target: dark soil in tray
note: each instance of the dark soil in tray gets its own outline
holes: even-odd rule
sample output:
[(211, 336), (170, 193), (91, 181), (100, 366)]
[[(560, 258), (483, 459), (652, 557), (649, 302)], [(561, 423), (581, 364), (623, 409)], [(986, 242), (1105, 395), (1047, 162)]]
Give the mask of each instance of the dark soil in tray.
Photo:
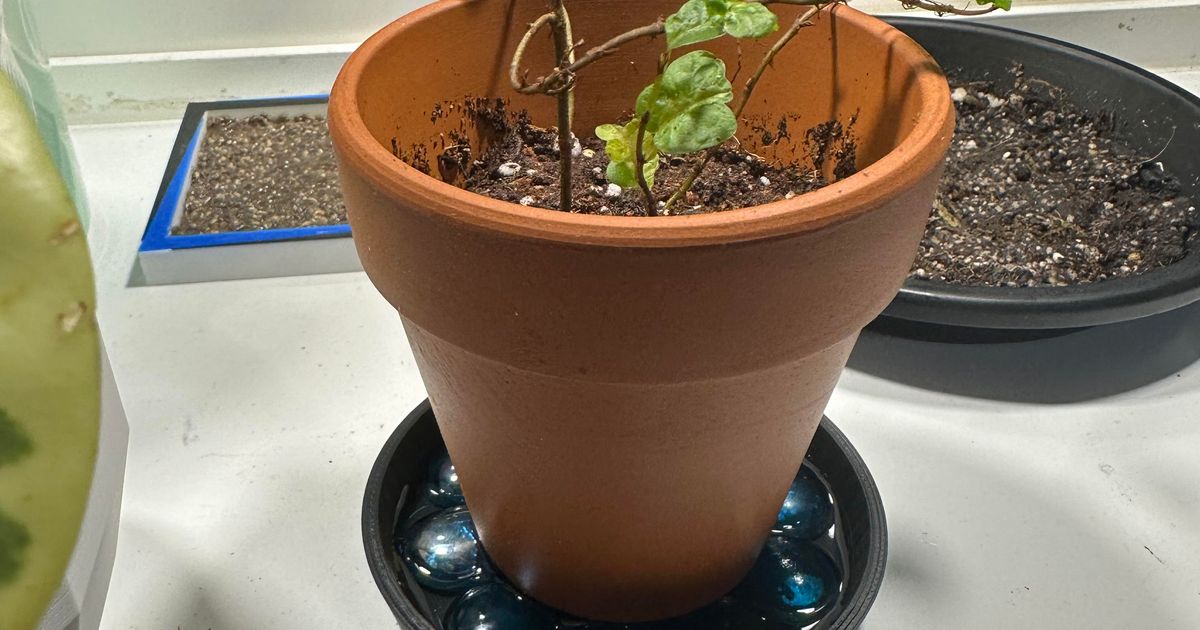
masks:
[(180, 224), (171, 230), (175, 234), (197, 234), (344, 224), (347, 220), (338, 179), (336, 162), (325, 118), (312, 116), (274, 117), (261, 115), (248, 118), (215, 117), (208, 122), (205, 139), (199, 150)]
[(1059, 89), (1035, 78), (1026, 77), (1018, 67), (1014, 89), (1000, 92), (992, 82), (951, 81), (959, 120), (938, 198), (912, 271), (912, 277), (981, 286), (1064, 286), (1132, 275), (1173, 263), (1184, 257), (1200, 226), (1196, 203), (1182, 194), (1179, 183), (1152, 154), (1141, 154), (1123, 142), (1121, 124), (1108, 113), (1086, 113), (1066, 100)]
[[(462, 159), (466, 163), (464, 189), (504, 201), (548, 209), (559, 209), (559, 175), (557, 131), (533, 126), (524, 114), (493, 116), (489, 120), (502, 121), (497, 140), (476, 160)], [(731, 141), (720, 147), (684, 199), (666, 212), (675, 215), (706, 213), (759, 205), (790, 198), (828, 185), (825, 176), (810, 165), (774, 165)], [(640, 188), (622, 188), (606, 181), (605, 171), (608, 161), (601, 141), (593, 136), (579, 141), (572, 164), (574, 212), (603, 215), (645, 216), (646, 199)], [(835, 163), (834, 174), (838, 179), (854, 172), (855, 141), (851, 132), (838, 122), (827, 123), (807, 132), (805, 141), (812, 164)], [(661, 156), (653, 191), (662, 208), (662, 202), (691, 173), (698, 156), (680, 157)], [(786, 129), (786, 120), (774, 128)], [(454, 155), (453, 148), (442, 156)]]
[[(991, 81), (951, 81), (959, 120), (942, 184), (911, 274), (914, 278), (977, 286), (1068, 286), (1141, 273), (1182, 260), (1200, 232), (1200, 211), (1156, 155), (1140, 153), (1124, 141), (1123, 124), (1110, 113), (1087, 112), (1071, 103), (1057, 87), (1013, 69), (1015, 88), (1001, 90)], [(533, 126), (525, 115), (506, 112), (503, 103), (477, 100), (464, 106), (490, 139), (481, 154), (473, 155), (467, 140), (456, 138), (435, 160), (439, 177), (471, 191), (503, 201), (550, 209), (558, 209), (558, 155), (556, 131)], [(806, 154), (805, 163), (781, 164), (763, 160), (733, 140), (720, 148), (684, 200), (669, 210), (671, 214), (698, 214), (761, 205), (817, 190), (829, 183), (822, 170), (838, 179), (855, 173), (856, 144), (851, 121), (845, 126), (833, 121), (807, 131), (799, 140)], [(574, 212), (607, 215), (645, 215), (647, 205), (640, 189), (622, 189), (606, 182), (603, 143), (593, 136), (577, 142), (573, 166)], [(654, 190), (659, 205), (691, 171), (697, 157), (662, 156)], [(433, 170), (423, 150), (406, 156), (394, 143), (395, 154), (428, 173)], [(787, 136), (786, 120), (779, 122), (777, 135)]]

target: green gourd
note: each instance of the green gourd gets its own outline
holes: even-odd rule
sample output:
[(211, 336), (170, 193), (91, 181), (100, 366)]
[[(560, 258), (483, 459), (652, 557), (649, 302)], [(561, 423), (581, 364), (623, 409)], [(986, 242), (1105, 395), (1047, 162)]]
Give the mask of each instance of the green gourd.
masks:
[(7, 74), (0, 70), (0, 630), (28, 630), (35, 627), (60, 583), (76, 541), (89, 492), (97, 450), (100, 412), (99, 350), (93, 277), (84, 233), (71, 199), (30, 114)]

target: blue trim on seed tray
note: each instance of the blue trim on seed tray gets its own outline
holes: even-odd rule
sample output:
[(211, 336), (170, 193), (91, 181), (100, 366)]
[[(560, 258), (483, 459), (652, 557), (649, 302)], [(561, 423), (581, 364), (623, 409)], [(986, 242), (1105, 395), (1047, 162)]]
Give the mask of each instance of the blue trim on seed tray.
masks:
[(163, 242), (169, 238), (175, 211), (178, 206), (189, 176), (193, 159), (201, 138), (201, 125), (197, 125), (189, 142), (188, 147), (173, 176), (162, 199), (153, 214), (139, 251), (151, 251), (173, 248)]
[(284, 97), (279, 97), (279, 100), (293, 101), (302, 100), (317, 100), (321, 99), (328, 101), (330, 95), (327, 93), (321, 93), (317, 94), (304, 95)]
[(315, 104), (328, 102), (330, 93), (318, 93), (314, 94), (289, 96), (273, 96), (214, 101), (207, 101), (190, 103), (201, 107), (205, 113), (233, 109), (239, 109), (251, 107), (261, 107), (266, 108), (275, 106), (291, 104), (299, 101), (303, 101)]
[[(176, 169), (161, 201), (154, 210), (138, 252), (150, 252), (225, 246), (230, 245), (291, 241), (350, 236), (352, 228), (347, 224), (291, 228), (285, 228), (192, 235), (172, 235), (171, 230), (176, 211), (182, 211), (182, 202), (200, 144), (202, 126), (206, 118), (202, 116), (198, 121), (186, 151)], [(280, 104), (297, 101), (328, 100), (327, 94), (272, 98), (268, 100)], [(230, 106), (222, 108), (210, 107), (205, 112), (218, 112), (243, 103), (248, 106), (255, 103), (269, 108), (269, 103), (263, 103), (266, 99), (251, 99), (243, 101), (223, 101)]]

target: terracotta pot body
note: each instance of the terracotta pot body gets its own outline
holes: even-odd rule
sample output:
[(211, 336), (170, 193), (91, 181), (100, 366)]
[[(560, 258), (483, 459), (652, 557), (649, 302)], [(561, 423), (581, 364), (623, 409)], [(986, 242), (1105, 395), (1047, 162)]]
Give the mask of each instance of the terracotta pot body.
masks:
[[(859, 332), (895, 295), (916, 253), (954, 124), (946, 84), (934, 62), (912, 41), (873, 18), (843, 7), (822, 15), (777, 60), (746, 112), (750, 119), (773, 120), (788, 113), (793, 131), (857, 115), (859, 173), (812, 194), (764, 206), (697, 217), (595, 217), (522, 207), (473, 195), (422, 173), (393, 156), (393, 147), (433, 162), (450, 132), (473, 132), (460, 107), (432, 115), (435, 105), (473, 96), (503, 97), (549, 127), (555, 119), (552, 98), (518, 96), (507, 88), (506, 64), (525, 26), (546, 8), (543, 0), (443, 0), (394, 22), (363, 45), (349, 60), (332, 94), (330, 121), (356, 244), (368, 274), (402, 319), (484, 545), (497, 566), (520, 587), (548, 605), (597, 620), (638, 621), (684, 613), (719, 598), (743, 577), (758, 553)], [(640, 88), (650, 81), (662, 40), (636, 43), (585, 70), (578, 84), (576, 128), (583, 132), (630, 109)], [(679, 3), (640, 0), (570, 2), (577, 37), (596, 43), (671, 11)], [(787, 143), (762, 148), (747, 130), (744, 141), (769, 158), (804, 149)], [(532, 68), (549, 68), (549, 41), (529, 56)], [(746, 65), (754, 66), (768, 42), (743, 45)], [(705, 46), (732, 61), (737, 53), (727, 39)], [(786, 24), (796, 13), (776, 6)]]

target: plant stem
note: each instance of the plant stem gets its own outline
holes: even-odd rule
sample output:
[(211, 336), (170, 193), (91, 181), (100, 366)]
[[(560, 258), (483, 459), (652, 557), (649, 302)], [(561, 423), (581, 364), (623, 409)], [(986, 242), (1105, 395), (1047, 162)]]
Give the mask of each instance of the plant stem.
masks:
[(764, 73), (772, 64), (775, 58), (802, 29), (812, 25), (812, 19), (821, 9), (824, 5), (817, 5), (812, 7), (796, 19), (786, 32), (782, 35), (765, 55), (755, 72), (747, 82), (744, 88), (741, 100), (735, 112), (735, 116), (740, 118), (751, 97), (754, 90)]
[[(596, 61), (615, 52), (620, 46), (644, 37), (654, 37), (665, 33), (665, 23), (660, 20), (652, 24), (623, 33), (600, 45), (589, 49), (583, 56), (563, 67), (556, 68), (549, 75), (539, 78), (532, 83), (525, 83), (519, 76), (519, 70), (514, 70), (511, 75), (514, 90), (524, 94), (547, 93), (560, 89), (563, 83), (567, 82), (574, 73)], [(519, 56), (513, 59), (513, 67), (518, 68), (521, 60)], [(518, 53), (523, 55), (523, 51), (519, 46)]]
[(524, 82), (521, 76), (521, 66), (527, 48), (533, 37), (547, 24), (556, 17), (554, 13), (548, 13), (541, 16), (531, 24), (529, 28), (520, 41), (514, 53), (513, 59), (510, 64), (510, 84), (515, 90), (523, 92)]
[[(560, 210), (566, 212), (572, 211), (572, 152), (573, 146), (571, 129), (573, 109), (572, 89), (569, 82), (556, 95), (558, 106), (558, 135), (560, 182)], [(554, 10), (553, 30), (555, 43), (556, 55), (560, 68), (569, 64), (572, 49), (570, 20), (563, 0), (551, 0)]]
[[(569, 65), (574, 63), (576, 59), (576, 52), (577, 44), (574, 39), (573, 29), (569, 14), (561, 0), (559, 0), (556, 13), (562, 21), (565, 27), (565, 35), (568, 47), (565, 60), (560, 59), (560, 65)], [(567, 90), (570, 114), (569, 113), (570, 126), (573, 126), (575, 107), (575, 96), (572, 84)]]
[[(573, 74), (600, 59), (613, 53), (623, 45), (641, 38), (658, 36), (665, 33), (665, 22), (661, 19), (651, 24), (625, 32), (596, 47), (591, 48), (581, 57), (575, 60), (573, 47), (570, 54), (571, 58), (569, 64), (562, 64), (545, 77), (540, 77), (532, 83), (525, 83), (520, 74), (520, 67), (527, 43), (545, 24), (544, 20), (548, 20), (547, 16), (543, 16), (532, 24), (516, 51), (510, 67), (510, 81), (514, 89), (523, 94), (546, 93), (554, 93), (569, 83)], [(746, 0), (761, 4), (781, 4), (801, 6), (822, 6), (830, 0)], [(935, 3), (930, 0), (912, 0), (914, 7), (920, 4), (935, 4), (948, 12), (953, 11), (952, 7)], [(567, 24), (568, 41), (572, 38), (568, 19)], [(556, 16), (561, 2), (554, 0)], [(900, 0), (903, 4), (909, 0)]]
[(642, 117), (639, 123), (638, 131), (636, 140), (635, 161), (635, 169), (638, 183), (645, 197), (647, 206), (646, 211), (646, 216), (657, 216), (657, 211), (656, 203), (650, 187), (645, 177), (644, 168), (646, 161), (644, 150), (644, 143), (646, 130), (650, 117), (650, 112), (646, 112)]
[(711, 158), (712, 154), (711, 150), (705, 152), (700, 161), (687, 176), (677, 189), (666, 201), (664, 210), (669, 211), (679, 200), (685, 196), (701, 173)]
[[(823, 8), (824, 4), (814, 5), (795, 20), (791, 26), (776, 42), (764, 56), (755, 72), (747, 82), (743, 90), (742, 97), (735, 111), (735, 118), (740, 119), (759, 81), (776, 57), (802, 29), (812, 25), (812, 18)], [(669, 210), (673, 204), (685, 196), (708, 163), (715, 154), (719, 147), (711, 147), (705, 154), (677, 189), (666, 202), (665, 209)]]
[(941, 15), (949, 14), (963, 16), (974, 16), (987, 14), (999, 9), (995, 5), (991, 5), (985, 8), (975, 9), (963, 9), (939, 2), (928, 0), (900, 0), (901, 4), (906, 8), (917, 8), (927, 10), (935, 13)]
[[(659, 20), (654, 23), (621, 34), (598, 46), (589, 49), (585, 55), (573, 61), (565, 68), (557, 68), (548, 75), (528, 84), (523, 81), (519, 75), (520, 62), (524, 52), (524, 46), (519, 46), (513, 61), (511, 75), (513, 88), (523, 94), (547, 93), (560, 88), (559, 84), (563, 81), (565, 76), (572, 74), (602, 58), (615, 52), (620, 46), (644, 37), (655, 37), (665, 33), (665, 21)], [(907, 8), (917, 8), (931, 11), (940, 14), (949, 14), (965, 16), (982, 15), (998, 10), (995, 5), (978, 9), (962, 9), (934, 0), (900, 0), (900, 4)], [(746, 0), (761, 4), (779, 4), (819, 8), (832, 3), (830, 0)], [(545, 24), (535, 23), (526, 35), (527, 39)], [(847, 4), (850, 0), (835, 0)]]
[[(541, 16), (532, 23), (518, 45), (510, 65), (510, 83), (515, 91), (525, 94), (541, 93), (555, 95), (558, 99), (560, 170), (560, 208), (568, 212), (571, 207), (570, 172), (573, 143), (570, 130), (573, 122), (574, 104), (573, 84), (575, 72), (613, 53), (623, 45), (642, 38), (659, 36), (666, 32), (665, 21), (660, 19), (651, 24), (625, 32), (589, 50), (576, 60), (570, 19), (562, 0), (550, 0), (553, 12)], [(837, 2), (846, 3), (850, 0), (746, 0), (761, 4), (781, 4), (811, 7), (800, 16), (766, 54), (754, 75), (748, 80), (734, 116), (740, 118), (757, 84), (778, 53), (804, 28), (812, 24), (812, 18), (824, 7)], [(548, 24), (552, 23), (558, 64), (554, 71), (528, 84), (521, 73), (523, 57), (532, 38)], [(969, 16), (989, 13), (999, 8), (994, 5), (979, 9), (961, 9), (937, 0), (898, 0), (906, 8), (919, 8), (937, 13)], [(706, 152), (681, 185), (664, 204), (667, 210), (687, 193), (719, 147), (713, 147)], [(644, 159), (641, 143), (646, 123), (640, 125), (637, 152), (639, 182), (648, 198), (647, 214), (653, 216), (657, 210), (641, 169)], [(668, 57), (664, 55), (660, 60), (660, 75)]]

